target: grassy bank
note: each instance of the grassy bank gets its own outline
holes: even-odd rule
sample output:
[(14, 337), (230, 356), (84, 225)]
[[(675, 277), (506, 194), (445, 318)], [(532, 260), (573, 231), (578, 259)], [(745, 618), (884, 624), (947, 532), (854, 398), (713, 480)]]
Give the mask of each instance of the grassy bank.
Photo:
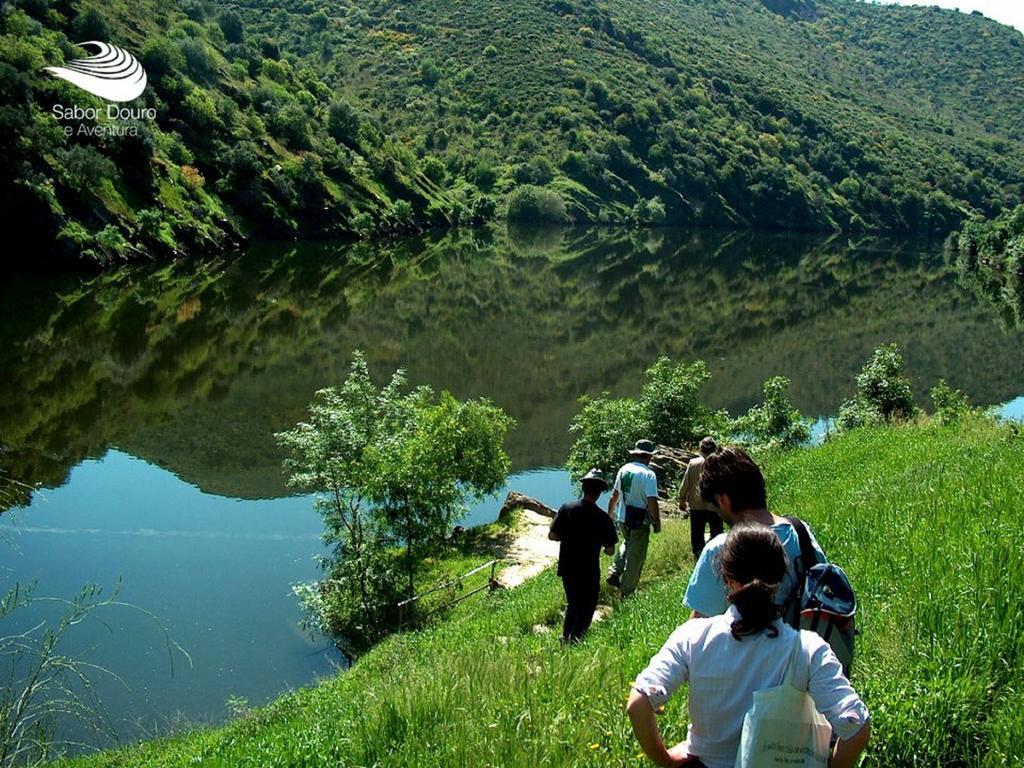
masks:
[[(778, 512), (809, 519), (830, 556), (847, 568), (861, 600), (861, 641), (853, 677), (873, 713), (876, 733), (866, 763), (875, 766), (927, 765), (992, 766), (1017, 764), (1024, 749), (1024, 716), (1017, 705), (1024, 682), (1024, 534), (1019, 523), (1024, 509), (1024, 438), (978, 419), (955, 426), (924, 425), (856, 430), (820, 447), (766, 459), (772, 503)], [(642, 590), (593, 629), (584, 646), (566, 651), (557, 644), (557, 632), (537, 632), (538, 625), (558, 625), (561, 588), (551, 570), (521, 588), (460, 607), (449, 620), (428, 630), (392, 637), (362, 658), (351, 671), (319, 686), (291, 694), (224, 727), (73, 761), (74, 766), (478, 766), (527, 767), (643, 764), (622, 711), (628, 684), (683, 616), (680, 600), (689, 568), (685, 523), (676, 523), (656, 538)], [(668, 739), (684, 736), (685, 699), (679, 695), (662, 719)]]

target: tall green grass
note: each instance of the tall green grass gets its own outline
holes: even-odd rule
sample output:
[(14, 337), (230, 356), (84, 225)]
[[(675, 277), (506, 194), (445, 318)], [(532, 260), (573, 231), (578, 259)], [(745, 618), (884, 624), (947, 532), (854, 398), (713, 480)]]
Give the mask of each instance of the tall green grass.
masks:
[[(861, 636), (853, 680), (872, 712), (875, 730), (866, 766), (1018, 766), (1024, 753), (1024, 712), (1021, 708), (1024, 586), (1024, 440), (983, 420), (971, 420), (959, 426), (924, 425), (856, 430), (818, 448), (764, 458), (775, 511), (807, 518), (832, 559), (846, 567), (859, 595)], [(550, 571), (517, 589), (462, 606), (443, 624), (386, 640), (338, 678), (285, 697), (226, 726), (74, 761), (81, 766), (498, 766), (507, 767), (644, 765), (623, 712), (629, 682), (685, 615), (680, 602), (689, 569), (686, 523), (670, 523), (654, 542), (640, 593), (623, 604), (605, 594), (616, 610), (610, 619), (595, 625), (582, 646), (564, 650), (557, 642), (562, 596), (559, 582)], [(685, 732), (685, 695), (678, 695), (660, 721), (668, 739), (681, 739)]]

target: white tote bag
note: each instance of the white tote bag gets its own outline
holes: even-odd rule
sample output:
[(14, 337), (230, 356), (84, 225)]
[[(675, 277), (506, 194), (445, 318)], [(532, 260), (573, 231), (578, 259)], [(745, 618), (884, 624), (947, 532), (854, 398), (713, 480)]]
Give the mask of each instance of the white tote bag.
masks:
[(796, 665), (803, 650), (798, 633), (791, 653), (782, 685), (754, 693), (752, 706), (745, 716), (735, 768), (826, 768), (829, 755), (831, 728), (823, 716), (816, 710), (812, 699), (806, 691), (799, 690), (792, 686)]

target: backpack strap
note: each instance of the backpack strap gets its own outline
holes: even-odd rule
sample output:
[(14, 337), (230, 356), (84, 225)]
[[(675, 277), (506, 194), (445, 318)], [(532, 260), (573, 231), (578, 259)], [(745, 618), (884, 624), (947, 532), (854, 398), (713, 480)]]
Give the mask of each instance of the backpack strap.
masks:
[(799, 611), (802, 600), (806, 574), (817, 560), (816, 554), (805, 523), (795, 516), (787, 516), (783, 518), (791, 524), (797, 533), (800, 549), (800, 556), (794, 560), (795, 583), (783, 606), (784, 616), (793, 628), (800, 629), (800, 615)]
[(794, 528), (797, 534), (800, 548), (800, 566), (798, 575), (804, 575), (810, 570), (811, 566), (817, 562), (817, 555), (812, 543), (809, 532), (804, 522), (795, 516), (786, 516), (784, 519), (788, 521)]

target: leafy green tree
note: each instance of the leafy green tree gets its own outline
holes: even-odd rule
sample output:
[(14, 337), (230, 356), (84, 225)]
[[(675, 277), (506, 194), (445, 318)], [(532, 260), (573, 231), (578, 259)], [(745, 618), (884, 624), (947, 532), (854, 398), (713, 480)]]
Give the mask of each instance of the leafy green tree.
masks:
[(307, 149), (310, 145), (309, 119), (306, 113), (299, 104), (293, 102), (286, 104), (271, 115), (267, 121), (267, 127), (273, 135), (283, 140), (291, 149)]
[(57, 156), (63, 173), (68, 180), (72, 188), (82, 193), (94, 191), (95, 186), (101, 181), (106, 178), (112, 179), (118, 177), (118, 168), (112, 160), (92, 147), (84, 145), (75, 145), (70, 148), (56, 151)]
[(338, 142), (343, 144), (354, 145), (358, 136), (359, 124), (358, 112), (347, 102), (335, 99), (328, 107), (327, 120), (327, 128), (329, 135)]
[(575, 474), (585, 472), (593, 466), (612, 473), (624, 460), (627, 452), (638, 439), (646, 438), (669, 446), (682, 446), (694, 444), (706, 435), (721, 435), (727, 427), (727, 416), (724, 412), (714, 411), (700, 401), (700, 391), (711, 377), (703, 361), (677, 365), (671, 359), (662, 357), (646, 370), (644, 383), (638, 398), (582, 397), (581, 410), (569, 428), (576, 436), (567, 460), (567, 467)]
[(111, 34), (111, 29), (104, 15), (96, 7), (89, 7), (76, 16), (72, 24), (72, 29), (76, 41), (97, 41), (106, 42), (110, 40)]
[(700, 392), (711, 377), (705, 363), (699, 360), (689, 364), (673, 362), (670, 358), (660, 357), (645, 373), (645, 381), (641, 389), (640, 400), (646, 424), (646, 437), (660, 443), (672, 446), (681, 446), (697, 442), (708, 434), (720, 434), (725, 425), (724, 413), (714, 411), (700, 401)]
[(372, 382), (363, 354), (355, 352), (348, 376), (340, 387), (320, 390), (310, 405), (308, 420), (276, 435), (279, 444), (290, 454), (283, 463), (290, 485), (317, 493), (314, 503), (325, 524), (324, 538), (332, 554), (320, 563), (328, 579), (298, 589), (299, 596), (318, 629), (352, 638), (371, 639), (381, 633), (394, 618), (394, 607), (399, 594), (400, 575), (388, 555), (390, 539), (387, 530), (368, 498), (367, 488), (377, 468), (378, 454), (388, 435), (401, 422), (403, 375), (398, 371), (386, 386), (379, 388)]
[(570, 449), (566, 464), (573, 476), (580, 476), (593, 467), (601, 469), (607, 473), (614, 472), (622, 463), (627, 450), (639, 439), (644, 438), (645, 416), (640, 403), (634, 398), (584, 397), (580, 398), (581, 409), (570, 426), (570, 430), (576, 437)]
[(776, 448), (789, 449), (806, 443), (810, 438), (810, 429), (807, 422), (793, 405), (788, 394), (790, 379), (777, 376), (767, 380), (763, 386), (763, 403), (749, 409), (747, 413), (737, 418), (731, 425), (731, 432), (754, 445), (770, 449)]
[(503, 448), (504, 439), (514, 423), (502, 410), (484, 400), (458, 401), (445, 391), (438, 397), (428, 388), (422, 386), (409, 396), (403, 421), (391, 435), (379, 457), (379, 471), (371, 475), (373, 485), (368, 489), (368, 496), (375, 500), (391, 529), (405, 544), (405, 561), (409, 595), (415, 594), (415, 566), (422, 547), (440, 541), (464, 511), (467, 500), (485, 498), (500, 489), (511, 466)]
[(220, 13), (216, 19), (225, 37), (228, 42), (238, 44), (244, 42), (244, 23), (240, 14), (235, 9), (228, 9)]
[(856, 377), (856, 394), (841, 405), (837, 419), (838, 429), (845, 430), (861, 426), (911, 419), (919, 411), (914, 401), (911, 383), (904, 373), (904, 362), (898, 346), (893, 343), (878, 347)]
[(316, 505), (326, 524), (325, 540), (332, 546), (331, 556), (322, 564), (329, 578), (299, 590), (305, 604), (314, 614), (316, 625), (343, 635), (375, 636), (391, 626), (400, 582), (394, 554), (397, 547), (402, 550), (407, 596), (415, 593), (416, 565), (430, 543), (439, 543), (462, 513), (468, 500), (487, 496), (501, 488), (510, 466), (502, 444), (514, 421), (484, 399), (460, 402), (446, 392), (438, 396), (426, 386), (406, 393), (404, 372), (398, 370), (381, 389), (372, 382), (364, 355), (356, 351), (347, 378), (340, 387), (320, 390), (309, 407), (309, 419), (276, 436), (289, 455), (284, 464), (292, 485), (317, 492)]
[(214, 59), (206, 43), (199, 39), (188, 37), (180, 41), (179, 46), (187, 67), (192, 76), (200, 80), (207, 80), (214, 74), (215, 68)]
[(413, 219), (414, 211), (413, 206), (407, 200), (402, 199), (395, 201), (393, 208), (393, 212), (396, 220), (400, 223), (409, 223)]
[(950, 424), (958, 422), (971, 412), (970, 404), (966, 394), (949, 386), (945, 379), (940, 379), (929, 393), (935, 407), (935, 416), (941, 424)]
[(157, 36), (147, 41), (141, 53), (141, 60), (149, 77), (158, 77), (176, 74), (185, 67), (185, 57), (177, 43), (162, 36)]
[(422, 166), (424, 175), (435, 183), (440, 184), (445, 180), (447, 173), (447, 169), (444, 163), (433, 155), (425, 159)]

